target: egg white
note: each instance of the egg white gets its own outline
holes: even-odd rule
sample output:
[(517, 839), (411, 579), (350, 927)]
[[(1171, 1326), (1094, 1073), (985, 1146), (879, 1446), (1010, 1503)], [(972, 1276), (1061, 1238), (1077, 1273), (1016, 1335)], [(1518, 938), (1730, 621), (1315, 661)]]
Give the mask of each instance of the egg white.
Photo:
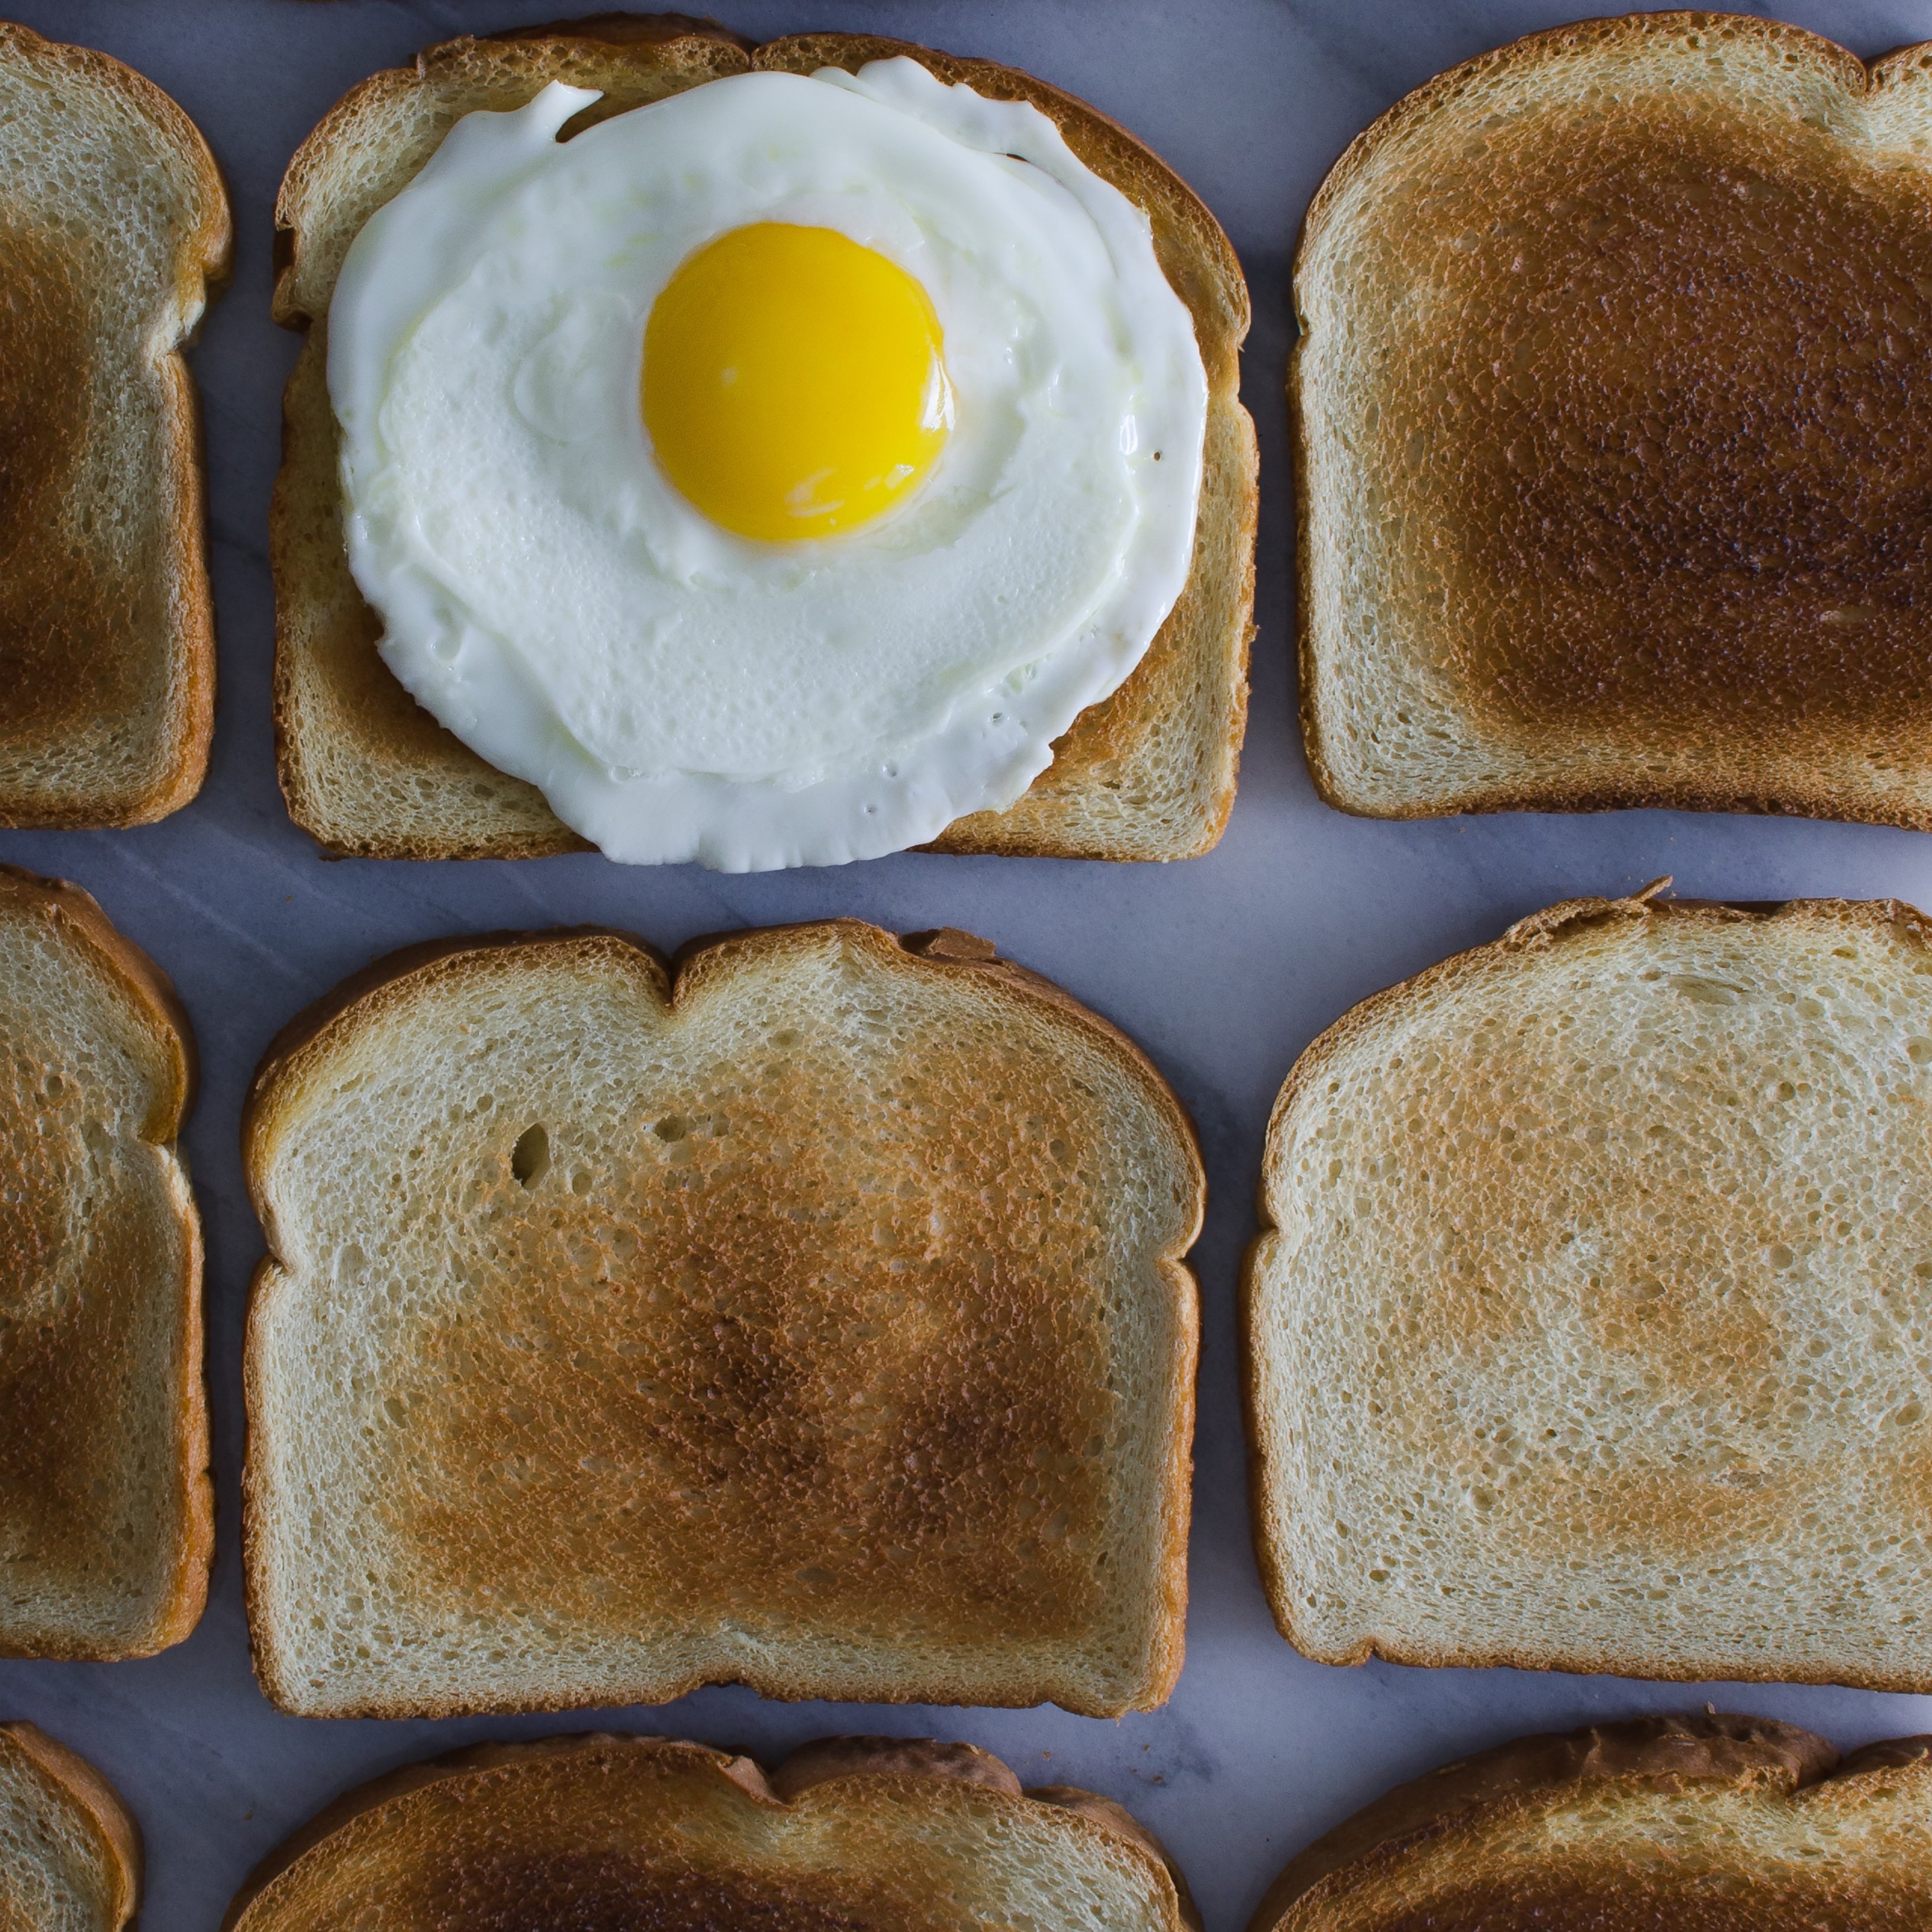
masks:
[[(328, 384), (340, 426), (350, 566), (386, 625), (382, 656), (417, 699), (494, 765), (538, 784), (560, 818), (616, 859), (752, 869), (873, 856), (930, 838), (962, 814), (1010, 805), (1051, 761), (1052, 741), (1138, 663), (1187, 578), (1199, 484), (1207, 388), (1188, 314), (1159, 270), (1145, 216), (1076, 160), (1050, 120), (1028, 104), (989, 100), (900, 58), (848, 74), (751, 74), (715, 82), (556, 140), (593, 94), (554, 84), (520, 110), (460, 122), (413, 182), (367, 224), (346, 260), (329, 316)], [(644, 328), (654, 299), (682, 260), (709, 238), (756, 220), (832, 227), (892, 260), (924, 286), (943, 326), (955, 427), (932, 473), (907, 502), (872, 526), (824, 541), (762, 544), (715, 526), (670, 485), (652, 457), (638, 404)]]

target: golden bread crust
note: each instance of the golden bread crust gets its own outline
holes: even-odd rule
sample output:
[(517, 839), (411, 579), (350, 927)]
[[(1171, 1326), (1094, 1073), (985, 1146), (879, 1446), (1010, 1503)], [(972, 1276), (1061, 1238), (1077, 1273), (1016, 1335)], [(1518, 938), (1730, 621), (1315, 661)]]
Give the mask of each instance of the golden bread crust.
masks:
[(375, 652), (381, 623), (358, 595), (341, 554), (336, 431), (325, 386), (325, 317), (341, 254), (368, 210), (344, 215), (336, 203), (340, 178), (373, 130), (398, 121), (408, 130), (385, 158), (380, 203), (404, 186), (454, 119), (476, 108), (519, 106), (554, 77), (605, 89), (592, 120), (730, 73), (756, 68), (801, 71), (904, 54), (994, 98), (1028, 100), (1054, 118), (1080, 158), (1149, 212), (1162, 267), (1193, 315), (1210, 390), (1206, 464), (1192, 573), (1174, 611), (1137, 670), (1112, 698), (1084, 712), (1055, 748), (1054, 762), (1013, 808), (958, 820), (932, 849), (1040, 856), (1169, 860), (1206, 850), (1217, 841), (1231, 809), (1246, 714), (1258, 471), (1252, 422), (1238, 403), (1238, 352), (1250, 321), (1246, 286), (1232, 248), (1203, 204), (1144, 147), (1084, 102), (1014, 70), (868, 35), (806, 34), (757, 47), (723, 29), (681, 16), (606, 16), (429, 49), (415, 67), (372, 76), (328, 115), (291, 162), (277, 213), (290, 245), (276, 295), (277, 318), (310, 336), (285, 398), (284, 456), (271, 519), (278, 608), (275, 712), (282, 785), (292, 814), (332, 852), (380, 857), (529, 856), (586, 847), (554, 818), (536, 790), (495, 771), (414, 703)]
[[(203, 484), (198, 412), (180, 350), (229, 265), (232, 230), (225, 191), (205, 140), (177, 105), (154, 84), (106, 55), (46, 40), (23, 27), (0, 22), (0, 91), (14, 97), (4, 115), (7, 187), (0, 191), (0, 826), (58, 827), (134, 825), (165, 817), (194, 796), (205, 776), (213, 717), (215, 650), (204, 546)], [(152, 202), (134, 214), (106, 199), (134, 175)], [(48, 149), (68, 150), (63, 165), (49, 166)]]
[(1932, 667), (1932, 518), (1926, 510), (1932, 448), (1916, 375), (1932, 328), (1932, 70), (1918, 48), (1866, 66), (1834, 42), (1771, 20), (1681, 11), (1586, 22), (1532, 35), (1437, 76), (1356, 140), (1310, 204), (1295, 269), (1303, 335), (1292, 358), (1303, 730), (1318, 791), (1330, 804), (1372, 816), (1660, 806), (1932, 825), (1932, 734), (1913, 696)]
[[(1200, 1156), (1184, 1112), (1138, 1048), (1065, 994), (956, 931), (899, 940), (849, 920), (722, 936), (664, 958), (629, 935), (598, 929), (445, 942), (379, 963), (290, 1024), (266, 1054), (244, 1115), (244, 1166), (270, 1251), (253, 1289), (244, 1372), (251, 1428), (243, 1533), (257, 1672), (285, 1708), (395, 1715), (662, 1699), (722, 1676), (778, 1696), (1062, 1704), (1106, 1715), (1163, 1701), (1181, 1663), (1196, 1315), (1185, 1255), (1200, 1225)], [(469, 1418), (437, 1366), (446, 1345), (398, 1347), (384, 1376), (389, 1414), (411, 1415), (408, 1471), (363, 1563), (393, 1566), (400, 1614), (430, 1624), (477, 1590), (511, 1604), (541, 1592), (554, 1613), (598, 1633), (587, 1664), (518, 1645), (518, 1690), (475, 1668), (428, 1674), (415, 1649), (364, 1666), (298, 1659), (311, 1640), (290, 1622), (314, 1530), (278, 1434), (300, 1410), (305, 1311), (332, 1252), (355, 1256), (332, 1293), (350, 1293), (376, 1252), (416, 1279), (352, 1178), (322, 1155), (327, 1096), (363, 1091), (362, 1067), (512, 1036), (479, 1016), (609, 1000), (599, 1039), (638, 1039), (643, 1125), (598, 1125), (612, 1102), (538, 1091), (508, 1058), (492, 1058), (483, 1100), (459, 1076), (448, 1090), (494, 1149), (432, 1156), (469, 1175), (484, 1246), (453, 1228), (444, 1263), (499, 1312), (470, 1340), (461, 1385), (502, 1388), (503, 1415)], [(826, 1000), (856, 998), (870, 1090), (908, 1096), (872, 1180), (824, 1166), (816, 1141), (852, 1131), (827, 1080), (854, 1078)], [(596, 1535), (567, 1592), (515, 1521), (525, 1502), (494, 1472), (550, 1470), (552, 1540)], [(578, 1320), (568, 1364), (516, 1339), (564, 1287), (564, 1267), (603, 1285)], [(1104, 1157), (1144, 1206), (1088, 1198), (1100, 1133), (1129, 1141)], [(915, 1280), (891, 1270), (901, 1198), (922, 1206)], [(575, 1064), (578, 1048), (526, 1040), (536, 1065)], [(413, 1181), (435, 1226), (441, 1168)], [(755, 1024), (718, 1072), (711, 1042)], [(772, 1621), (773, 1638), (742, 1651), (731, 1633)], [(897, 1322), (882, 1322), (880, 1295), (908, 1300)], [(1090, 1220), (1085, 1258), (1061, 1250)]]
[[(13, 955), (12, 1064), (0, 1058), (0, 1138), (14, 1179), (0, 1213), (0, 1504), (7, 1534), (0, 1564), (16, 1603), (0, 1622), (0, 1655), (107, 1659), (148, 1654), (185, 1639), (204, 1608), (214, 1544), (201, 1307), (202, 1253), (199, 1216), (174, 1147), (192, 1096), (195, 1067), (192, 1032), (166, 974), (114, 927), (80, 887), (0, 865), (0, 931)], [(118, 1078), (136, 1082), (146, 1104), (140, 1120), (112, 1125)], [(114, 1012), (105, 1036), (92, 1032), (96, 1010)]]
[[(339, 1798), (263, 1862), (231, 1904), (222, 1932), (269, 1932), (377, 1895), (410, 1923), (433, 1923), (448, 1932), (481, 1928), (490, 1909), (482, 1893), (466, 1886), (466, 1868), (485, 1864), (516, 1908), (539, 1916), (569, 1899), (573, 1923), (601, 1927), (640, 1921), (688, 1932), (724, 1922), (826, 1932), (958, 1932), (982, 1921), (952, 1894), (974, 1886), (970, 1861), (1010, 1856), (1003, 1846), (1018, 1838), (1036, 1862), (1064, 1856), (1110, 1892), (1124, 1932), (1180, 1932), (1184, 1920), (1166, 1862), (1132, 1829), (1026, 1796), (991, 1754), (928, 1741), (819, 1739), (794, 1755), (844, 1761), (844, 1772), (786, 1792), (785, 1765), (766, 1776), (756, 1762), (684, 1741), (591, 1733), (523, 1744), (487, 1744), (389, 1774)], [(811, 1849), (812, 1837), (829, 1832), (838, 1850), (829, 1858)], [(959, 1776), (960, 1752), (970, 1752), (976, 1775)]]
[[(106, 1880), (98, 1932), (118, 1932), (131, 1921), (139, 1906), (143, 1873), (142, 1847), (138, 1826), (108, 1780), (87, 1761), (28, 1721), (0, 1722), (0, 1757), (10, 1749), (22, 1756), (54, 1788), (49, 1795), (97, 1842), (99, 1864)], [(0, 1916), (7, 1912), (5, 1875), (0, 1873)]]
[[(1794, 1923), (1855, 1924), (1866, 1932), (1902, 1932), (1922, 1917), (1928, 1888), (1911, 1852), (1932, 1788), (1924, 1738), (1889, 1740), (1844, 1760), (1824, 1738), (1775, 1720), (1713, 1712), (1648, 1717), (1515, 1740), (1391, 1790), (1290, 1861), (1251, 1918), (1248, 1932), (1387, 1932), (1420, 1923), (1448, 1932), (1528, 1932), (1532, 1927), (1574, 1922), (1618, 1932), (1680, 1922), (1721, 1932), (1770, 1932)], [(1894, 1797), (1900, 1772), (1920, 1784), (1892, 1836), (1878, 1831), (1879, 1849), (1802, 1846), (1795, 1861), (1778, 1859), (1777, 1833), (1789, 1807), (1874, 1808)], [(1688, 1795), (1718, 1797), (1705, 1833), (1690, 1832), (1666, 1808)], [(1645, 1826), (1653, 1813), (1656, 1838), (1678, 1846), (1678, 1856), (1652, 1858)], [(1553, 1815), (1563, 1827), (1540, 1833), (1539, 1823)]]

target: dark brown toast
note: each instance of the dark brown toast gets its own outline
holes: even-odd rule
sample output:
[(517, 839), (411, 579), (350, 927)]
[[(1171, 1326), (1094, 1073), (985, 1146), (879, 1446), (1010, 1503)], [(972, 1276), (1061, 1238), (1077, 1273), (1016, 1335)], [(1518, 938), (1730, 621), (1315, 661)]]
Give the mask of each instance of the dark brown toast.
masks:
[(1257, 482), (1252, 425), (1238, 402), (1239, 350), (1249, 322), (1246, 286), (1232, 248), (1204, 206), (1150, 151), (1090, 106), (1017, 70), (865, 35), (804, 35), (760, 46), (688, 16), (606, 14), (428, 49), (414, 67), (373, 76), (327, 116), (292, 161), (277, 210), (286, 264), (276, 291), (276, 317), (309, 336), (285, 400), (284, 461), (274, 502), (272, 538), (278, 590), (277, 731), (282, 786), (293, 816), (332, 852), (381, 856), (522, 856), (584, 848), (532, 787), (495, 770), (418, 707), (376, 654), (381, 623), (358, 592), (343, 553), (334, 424), (325, 382), (326, 316), (344, 253), (370, 214), (411, 180), (450, 126), (467, 112), (520, 106), (554, 78), (604, 91), (591, 121), (718, 77), (758, 68), (801, 71), (907, 53), (992, 97), (1029, 100), (1055, 120), (1081, 160), (1148, 211), (1162, 268), (1193, 315), (1210, 391), (1206, 458), (1193, 572), (1178, 603), (1137, 670), (1112, 697), (1084, 712), (1055, 748), (1054, 762), (1013, 808), (958, 820), (936, 844), (946, 850), (1127, 859), (1185, 857), (1215, 843), (1232, 807), (1244, 718)]
[(1682, 11), (1591, 21), (1533, 35), (1444, 73), (1399, 104), (1352, 143), (1310, 205), (1297, 260), (1300, 342), (1289, 378), (1297, 426), (1304, 731), (1318, 789), (1343, 809), (1392, 818), (1464, 811), (1657, 806), (1776, 812), (1932, 826), (1932, 722), (1918, 695), (1932, 668), (1932, 64), (1912, 48), (1867, 66), (1834, 43), (1771, 20)]
[(212, 728), (214, 668), (212, 614), (206, 566), (199, 422), (181, 350), (200, 317), (209, 284), (226, 278), (231, 238), (228, 202), (207, 145), (179, 107), (155, 86), (109, 56), (0, 22), (0, 826), (112, 826), (146, 823), (179, 808), (201, 786)]

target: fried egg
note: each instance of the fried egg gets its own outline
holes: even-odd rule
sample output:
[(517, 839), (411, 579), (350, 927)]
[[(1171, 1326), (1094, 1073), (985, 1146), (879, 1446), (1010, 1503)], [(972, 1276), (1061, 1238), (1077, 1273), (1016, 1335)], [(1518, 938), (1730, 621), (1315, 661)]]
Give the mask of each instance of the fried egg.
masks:
[(559, 138), (597, 94), (554, 83), (520, 110), (460, 121), (411, 184), (368, 220), (348, 252), (328, 314), (328, 383), (340, 429), (348, 555), (358, 585), (383, 620), (382, 658), (421, 704), (492, 764), (538, 786), (558, 817), (615, 860), (750, 870), (872, 857), (930, 839), (961, 814), (1010, 806), (1052, 761), (1053, 740), (1130, 674), (1187, 579), (1202, 472), (1208, 386), (1190, 315), (1159, 267), (1146, 215), (1076, 158), (1052, 120), (1028, 104), (992, 100), (900, 57), (848, 73), (756, 73), (718, 80)]

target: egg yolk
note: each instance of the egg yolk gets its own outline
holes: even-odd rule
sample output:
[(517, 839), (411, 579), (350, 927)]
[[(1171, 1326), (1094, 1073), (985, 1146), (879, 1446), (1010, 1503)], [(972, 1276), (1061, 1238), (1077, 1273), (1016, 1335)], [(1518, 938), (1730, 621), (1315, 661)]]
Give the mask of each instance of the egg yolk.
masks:
[(830, 229), (764, 222), (728, 232), (686, 259), (656, 299), (646, 324), (641, 388), (644, 419), (659, 462), (673, 483), (707, 518), (739, 535), (770, 542), (824, 537), (854, 530), (876, 518), (915, 488), (935, 461), (946, 437), (951, 410), (939, 321), (920, 284), (884, 256)]

